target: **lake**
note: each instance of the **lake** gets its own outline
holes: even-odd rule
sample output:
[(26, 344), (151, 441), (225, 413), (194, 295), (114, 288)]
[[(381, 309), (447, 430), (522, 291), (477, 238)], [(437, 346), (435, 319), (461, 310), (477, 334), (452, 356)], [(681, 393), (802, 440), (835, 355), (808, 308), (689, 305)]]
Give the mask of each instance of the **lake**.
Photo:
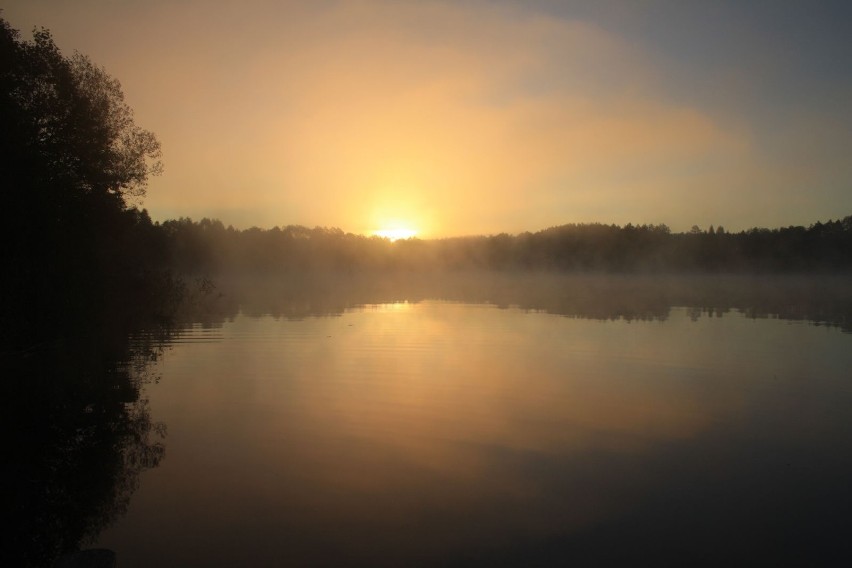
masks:
[(849, 279), (474, 276), (447, 282), (421, 277), (399, 282), (336, 279), (311, 283), (234, 284), (167, 333), (139, 332), (129, 340), (134, 354), (122, 367), (138, 388), (134, 440), (146, 440), (120, 507), (98, 530), (90, 545), (115, 550), (121, 568), (149, 566), (477, 566), (831, 564), (852, 556), (847, 537), (852, 496), (852, 345)]

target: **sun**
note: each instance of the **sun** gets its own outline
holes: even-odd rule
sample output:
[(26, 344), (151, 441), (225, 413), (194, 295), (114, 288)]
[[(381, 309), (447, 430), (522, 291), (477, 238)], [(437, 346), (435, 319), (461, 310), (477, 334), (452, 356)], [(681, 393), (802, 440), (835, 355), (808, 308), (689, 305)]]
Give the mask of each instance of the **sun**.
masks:
[(423, 215), (423, 207), (411, 202), (405, 198), (406, 192), (398, 191), (391, 197), (384, 198), (383, 203), (374, 205), (368, 216), (365, 233), (391, 241), (406, 240), (424, 234), (424, 231), (428, 232), (428, 225)]
[(416, 236), (417, 232), (416, 230), (408, 227), (394, 226), (395, 227), (375, 230), (371, 234), (394, 241), (402, 239), (408, 239)]

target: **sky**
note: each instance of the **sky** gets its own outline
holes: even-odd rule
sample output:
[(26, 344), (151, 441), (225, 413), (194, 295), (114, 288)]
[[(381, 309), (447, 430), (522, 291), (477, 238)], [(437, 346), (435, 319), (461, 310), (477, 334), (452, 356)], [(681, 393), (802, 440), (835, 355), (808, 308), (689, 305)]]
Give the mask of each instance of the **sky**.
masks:
[(534, 231), (566, 223), (667, 224), (675, 231), (720, 224), (728, 230), (808, 224), (852, 215), (852, 108), (852, 2), (767, 0), (428, 1), (88, 0), (13, 0), (2, 5), (3, 17), (27, 39), (34, 26), (47, 27), (66, 55), (79, 50), (120, 80), (138, 125), (154, 132), (162, 144), (165, 173), (151, 179), (143, 205), (155, 220), (211, 217), (239, 228), (299, 225), (335, 227), (361, 234), (398, 229), (430, 237)]

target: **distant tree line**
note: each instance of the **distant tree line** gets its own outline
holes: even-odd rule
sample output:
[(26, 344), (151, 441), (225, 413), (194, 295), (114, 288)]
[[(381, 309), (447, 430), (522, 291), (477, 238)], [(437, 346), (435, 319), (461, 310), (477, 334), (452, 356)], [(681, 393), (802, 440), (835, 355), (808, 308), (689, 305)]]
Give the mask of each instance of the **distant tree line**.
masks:
[(726, 232), (722, 227), (703, 230), (696, 227), (686, 233), (672, 233), (666, 225), (642, 225), (568, 224), (534, 232), (427, 240), (410, 239), (393, 242), (386, 239), (345, 233), (339, 229), (286, 226), (282, 228), (237, 230), (217, 220), (203, 219), (197, 223), (185, 217), (155, 225), (168, 252), (170, 266), (181, 273), (212, 275), (228, 272), (255, 273), (287, 273), (323, 270), (343, 271), (458, 270), (462, 269), (633, 272), (808, 272), (849, 271), (852, 267), (852, 215), (841, 220), (816, 223), (807, 227), (796, 226), (774, 229), (756, 228), (735, 233)]
[(0, 329), (2, 344), (27, 345), (46, 336), (73, 333), (83, 323), (124, 323), (131, 328), (139, 318), (167, 314), (188, 295), (186, 282), (229, 273), (262, 274), (485, 270), (537, 270), (627, 272), (793, 272), (848, 271), (852, 268), (852, 217), (801, 227), (727, 232), (720, 227), (674, 234), (664, 225), (568, 224), (536, 232), (428, 240), (412, 239), (396, 241), (347, 233), (334, 228), (296, 226), (238, 230), (217, 220), (183, 218), (156, 224), (140, 206), (149, 177), (161, 171), (159, 143), (152, 133), (137, 126), (117, 81), (83, 55), (63, 56), (47, 30), (36, 30), (31, 41), (24, 40), (0, 17), (0, 175), (5, 198), (0, 213)]

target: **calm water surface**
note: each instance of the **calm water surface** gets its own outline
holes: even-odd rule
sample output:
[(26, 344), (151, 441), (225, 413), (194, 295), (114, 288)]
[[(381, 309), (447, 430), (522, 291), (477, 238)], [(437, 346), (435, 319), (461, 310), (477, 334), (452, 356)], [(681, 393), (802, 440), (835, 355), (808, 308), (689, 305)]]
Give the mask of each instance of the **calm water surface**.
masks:
[(146, 372), (156, 378), (143, 387), (152, 421), (168, 425), (165, 459), (142, 474), (125, 516), (102, 533), (96, 545), (116, 550), (120, 566), (498, 566), (762, 564), (825, 564), (852, 557), (847, 540), (852, 493), (852, 336), (838, 328), (773, 318), (755, 319), (733, 308), (725, 314), (673, 307), (663, 317), (584, 319), (488, 304), (428, 300), (374, 304), (347, 309), (338, 315), (292, 319), (240, 312), (219, 326), (189, 326), (176, 334)]

